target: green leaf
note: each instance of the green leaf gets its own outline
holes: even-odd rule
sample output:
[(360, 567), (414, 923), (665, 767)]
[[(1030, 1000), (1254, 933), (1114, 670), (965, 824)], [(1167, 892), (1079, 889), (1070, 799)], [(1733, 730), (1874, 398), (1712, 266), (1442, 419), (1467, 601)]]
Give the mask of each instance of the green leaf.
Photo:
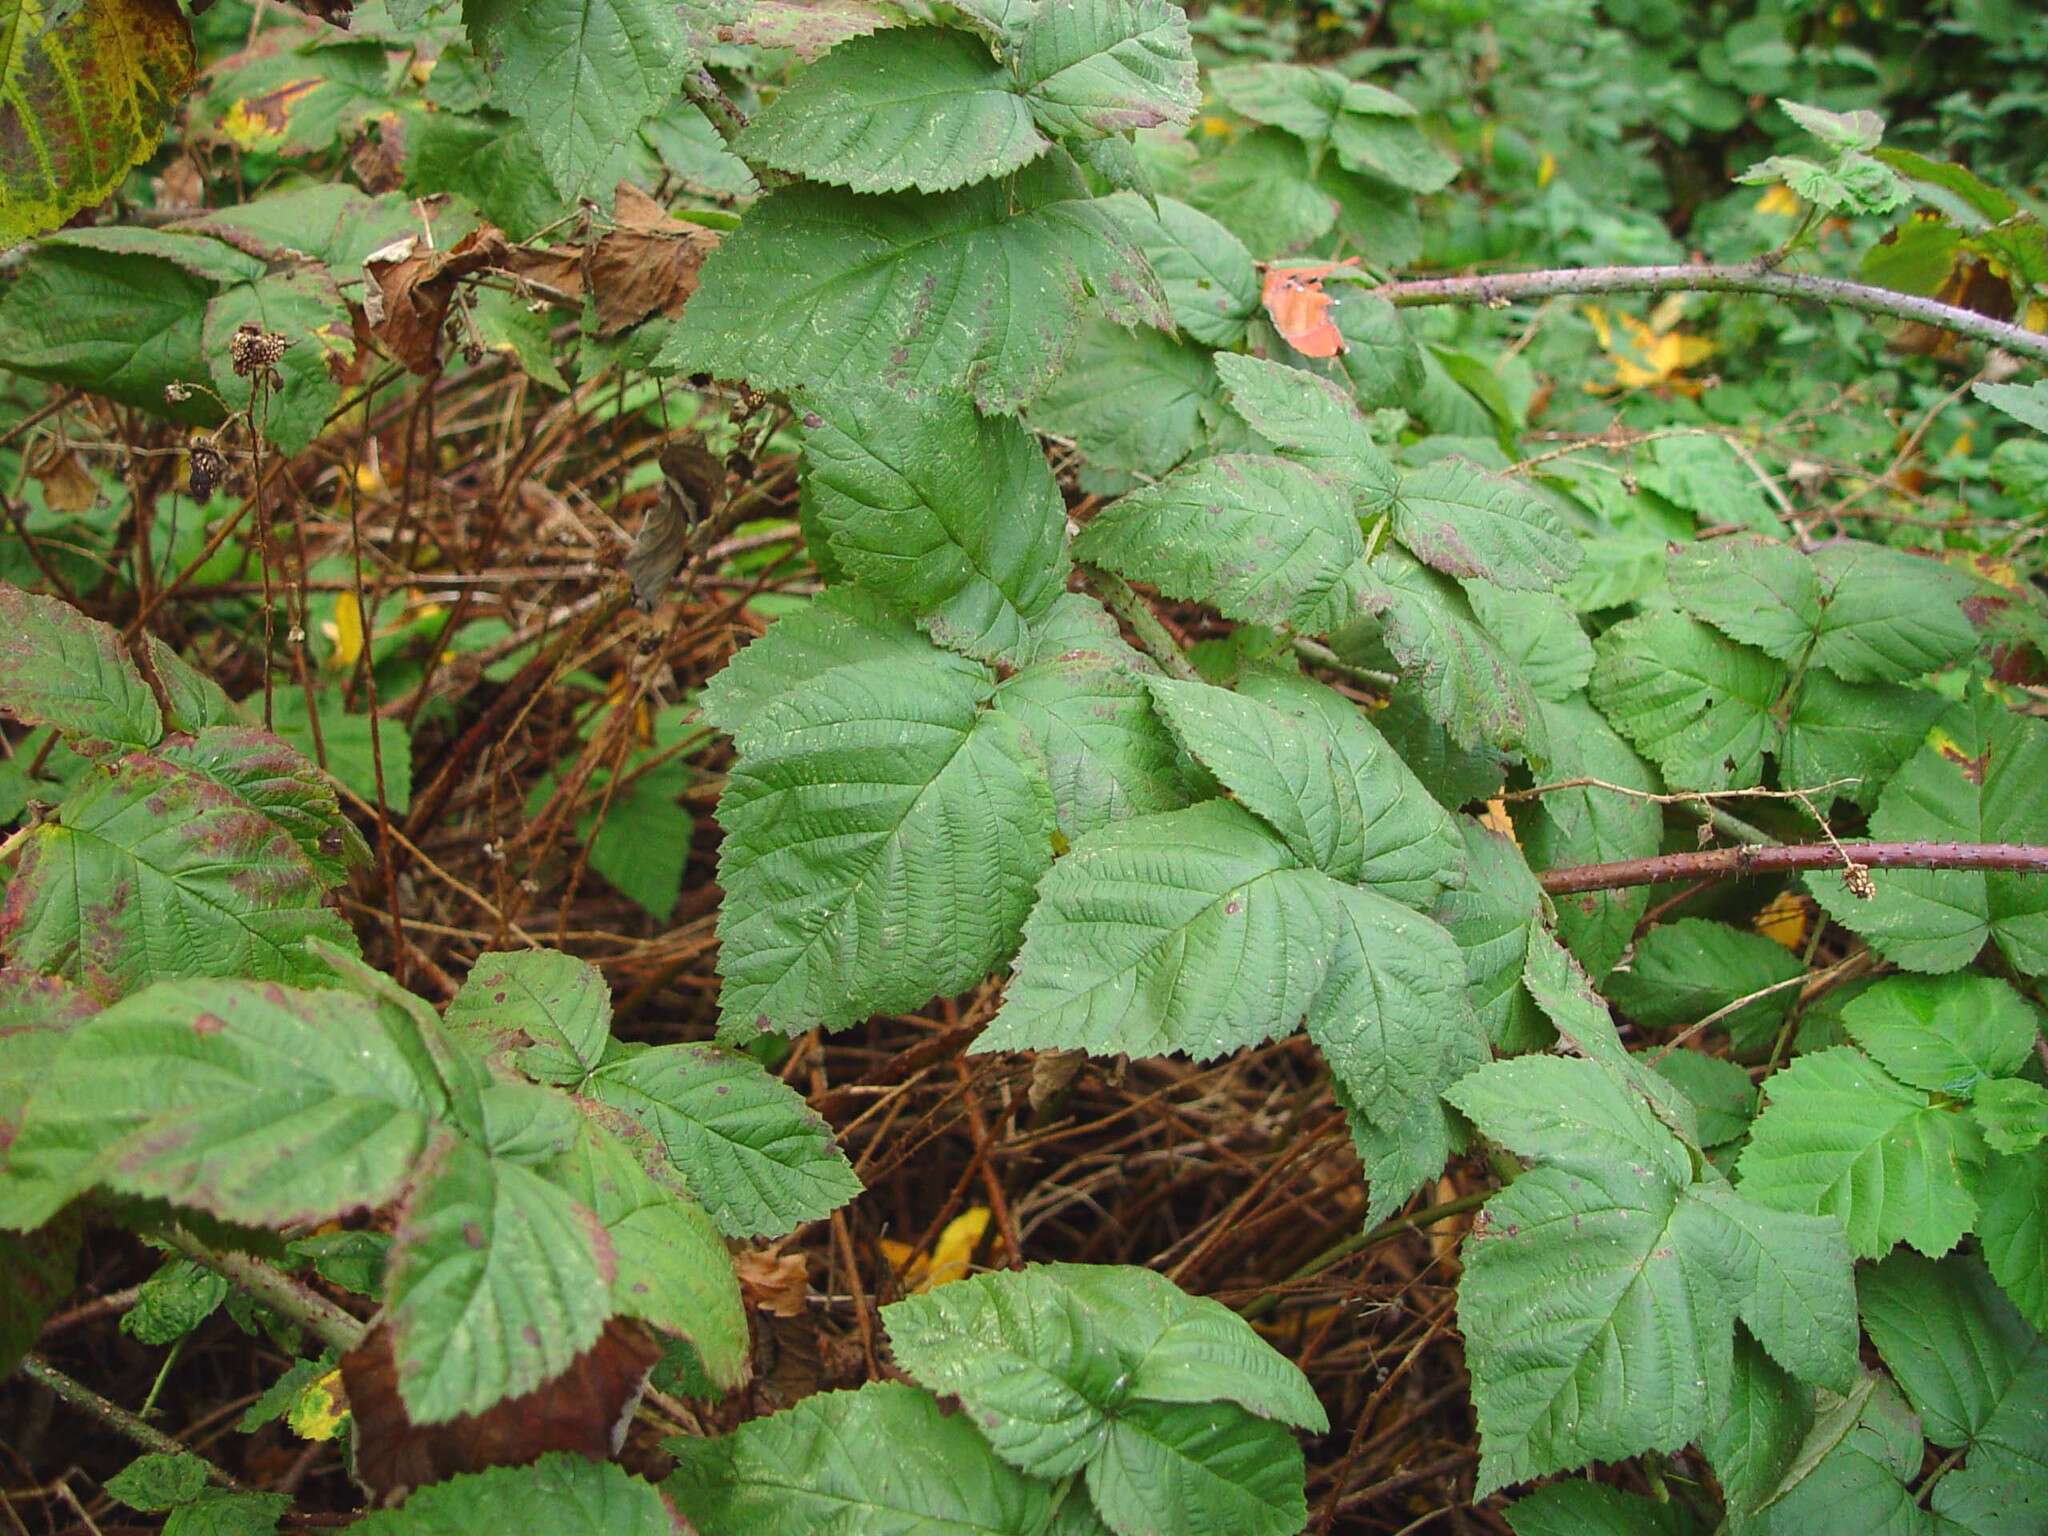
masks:
[(1813, 1393), (1778, 1366), (1746, 1331), (1737, 1331), (1728, 1411), (1701, 1439), (1701, 1446), (1720, 1483), (1732, 1528), (1741, 1530), (1789, 1472), (1813, 1421)]
[(609, 1246), (611, 1311), (645, 1320), (661, 1331), (687, 1340), (709, 1380), (721, 1391), (731, 1391), (749, 1375), (749, 1334), (737, 1280), (720, 1233), (669, 1165), (668, 1152), (657, 1137), (624, 1112), (586, 1109), (573, 1144), (543, 1168), (549, 1181), (598, 1218)]
[(610, 991), (601, 973), (584, 961), (551, 949), (485, 953), (477, 958), (456, 997), (448, 1005), (443, 1019), (451, 1034), (466, 1035), (480, 1050), (513, 1049), (521, 1069), (538, 1082), (574, 1087), (583, 1083), (603, 1056), (610, 1037)]
[(1461, 1081), (1445, 1095), (1486, 1134), (1520, 1156), (1575, 1173), (1598, 1177), (1623, 1167), (1637, 1169), (1644, 1181), (1658, 1181), (1677, 1191), (1691, 1181), (1686, 1151), (1626, 1080), (1592, 1060), (1532, 1055), (1494, 1062)]
[(0, 248), (57, 225), (114, 193), (132, 168), (151, 157), (192, 80), (195, 61), (189, 23), (180, 11), (144, 0), (89, 0), (55, 7), (35, 0), (8, 0), (0, 6), (0, 38), (6, 39), (0, 85), (8, 105), (4, 131), (0, 131)]
[(1583, 1480), (1557, 1482), (1515, 1501), (1507, 1510), (1507, 1521), (1516, 1536), (1689, 1536), (1700, 1529), (1680, 1504), (1654, 1500)]
[[(54, 1206), (94, 1183), (201, 1209), (230, 1221), (272, 1226), (324, 1220), (393, 1199), (408, 1180), (447, 1101), (419, 1040), (393, 1012), (346, 993), (298, 991), (241, 980), (163, 983), (116, 1004), (76, 1029), (30, 1101), (24, 1126), (8, 1153), (11, 1173), (29, 1178), (28, 1210)], [(43, 1217), (9, 1210), (9, 1225), (33, 1225)]]
[(1212, 441), (1213, 429), (1228, 422), (1214, 365), (1206, 348), (1147, 329), (1128, 330), (1103, 319), (1086, 320), (1068, 365), (1029, 411), (1029, 421), (1036, 430), (1071, 439), (1082, 456), (1096, 468), (1144, 476), (1162, 476)]
[(1299, 138), (1311, 142), (1327, 138), (1344, 106), (1346, 78), (1334, 70), (1282, 63), (1231, 64), (1209, 72), (1208, 87), (1225, 106), (1252, 121), (1278, 127)]
[(153, 1453), (137, 1458), (105, 1483), (106, 1492), (129, 1508), (144, 1512), (161, 1512), (193, 1501), (208, 1483), (208, 1465), (202, 1458), (187, 1454)]
[(346, 39), (300, 31), (269, 39), (208, 67), (205, 92), (186, 110), (186, 138), (196, 146), (216, 147), (250, 156), (301, 158), (341, 151), (380, 113), (390, 111), (389, 62), (385, 47), (375, 41)]
[[(2048, 723), (2008, 712), (1995, 697), (1980, 694), (1949, 711), (1928, 741), (1887, 786), (1869, 825), (1873, 840), (2048, 843), (2048, 801), (2037, 790), (2048, 778)], [(1866, 901), (1847, 891), (1840, 872), (1813, 872), (1807, 884), (1828, 913), (1903, 969), (1947, 973), (1968, 964), (1990, 938), (2015, 968), (2028, 975), (2048, 974), (2048, 883), (2038, 876), (1958, 870), (1883, 870), (1870, 875), (1877, 894)]]
[(1403, 406), (1413, 401), (1423, 387), (1424, 367), (1421, 353), (1394, 306), (1361, 288), (1345, 293), (1333, 316), (1346, 346), (1335, 361), (1339, 373), (1351, 383), (1357, 404), (1361, 410)]
[(2022, 1153), (2048, 1139), (2048, 1088), (2023, 1078), (1981, 1080), (1976, 1086), (1972, 1109), (1989, 1147), (1996, 1153)]
[(808, 184), (778, 190), (761, 199), (705, 265), (699, 288), (657, 360), (658, 369), (743, 378), (764, 389), (870, 389), (878, 384), (900, 393), (941, 393), (965, 387), (986, 412), (1015, 411), (1040, 393), (1066, 364), (1084, 307), (1126, 324), (1170, 325), (1170, 315), (1142, 256), (1113, 215), (1085, 196), (1072, 167), (1048, 159), (1010, 183), (987, 183), (948, 194), (869, 197)]
[(2036, 381), (2029, 385), (1981, 383), (1972, 384), (1972, 393), (1977, 398), (2041, 433), (2048, 433), (2048, 381)]
[(1459, 852), (1448, 815), (1424, 791), (1355, 707), (1333, 694), (1335, 710), (1317, 697), (1317, 686), (1293, 687), (1276, 675), (1267, 686), (1271, 701), (1198, 682), (1148, 679), (1154, 702), (1190, 752), (1248, 807), (1273, 826), (1299, 861), (1344, 881), (1397, 882), (1400, 898), (1427, 907), (1457, 869)]
[(1116, 822), (1084, 839), (1052, 866), (1024, 928), (1024, 942), (1001, 1011), (971, 1047), (976, 1051), (1045, 1048), (1143, 1056), (1180, 1052), (1202, 1061), (1285, 1033), (1307, 1010), (1324, 983), (1331, 936), (1324, 876), (1296, 867), (1284, 842), (1249, 812), (1228, 802), (1211, 801), (1180, 811)]
[(1758, 1092), (1745, 1069), (1732, 1062), (1697, 1051), (1683, 1049), (1650, 1057), (1649, 1068), (1681, 1089), (1695, 1108), (1701, 1147), (1709, 1149), (1731, 1143), (1746, 1134), (1758, 1108)]
[(1060, 1479), (1099, 1456), (1125, 1409), (1144, 1401), (1212, 1405), (1212, 1414), (1228, 1422), (1254, 1414), (1322, 1432), (1329, 1422), (1305, 1378), (1233, 1313), (1216, 1302), (1189, 1296), (1163, 1277), (1131, 1267), (1053, 1264), (972, 1277), (891, 1304), (882, 1311), (892, 1351), (909, 1376), (934, 1392), (957, 1397), (1000, 1457), (1035, 1477)]
[(831, 1139), (830, 1130), (792, 1089), (743, 1054), (708, 1045), (686, 1044), (615, 1053), (587, 1080), (587, 1094), (631, 1115), (657, 1138), (673, 1170), (689, 1185), (726, 1236), (780, 1236), (804, 1222), (823, 1218), (861, 1192), (862, 1185)]
[(0, 711), (27, 725), (51, 725), (67, 736), (141, 749), (155, 744), (163, 733), (162, 717), (156, 701), (115, 630), (54, 597), (31, 594), (0, 583)]
[[(1660, 805), (1646, 797), (1662, 788), (1654, 773), (1583, 697), (1539, 704), (1548, 751), (1542, 762), (1544, 777), (1554, 782), (1587, 777), (1643, 793), (1632, 795), (1591, 786), (1557, 790), (1515, 806), (1515, 826), (1528, 859), (1545, 870), (1649, 856), (1661, 852), (1663, 819)], [(1647, 888), (1612, 890), (1554, 897), (1559, 935), (1592, 976), (1604, 979), (1626, 950), (1648, 902)]]
[[(211, 376), (202, 338), (203, 315), (216, 290), (216, 280), (139, 250), (89, 244), (70, 235), (49, 236), (29, 249), (0, 303), (0, 366), (27, 376), (103, 394), (120, 403), (194, 423), (218, 422), (221, 407), (197, 391), (187, 403), (166, 407), (165, 387), (176, 382), (201, 383)], [(158, 241), (199, 248), (214, 243), (152, 232)]]
[(324, 752), (326, 771), (363, 801), (375, 804), (378, 799), (377, 755), (382, 757), (384, 805), (396, 815), (409, 808), (411, 788), (411, 739), (404, 723), (362, 713), (348, 713), (339, 689), (323, 689), (315, 696), (319, 725), (317, 744), (303, 690), (282, 688), (274, 694), (271, 729), (306, 758), (314, 759)]
[(416, 1489), (399, 1509), (373, 1511), (353, 1523), (363, 1536), (487, 1536), (532, 1525), (536, 1511), (545, 1511), (551, 1536), (676, 1536), (676, 1519), (659, 1490), (614, 1464), (556, 1451), (529, 1465), (498, 1467), (476, 1474), (462, 1475)]
[(146, 1345), (166, 1346), (191, 1333), (211, 1316), (228, 1297), (228, 1283), (221, 1275), (190, 1260), (172, 1259), (162, 1264), (139, 1289), (134, 1304), (121, 1315), (119, 1331)]
[(327, 881), (283, 829), (220, 784), (169, 761), (136, 754), (91, 775), (26, 840), (0, 916), (0, 945), (11, 963), (71, 979), (98, 998), (116, 998), (158, 979), (223, 974), (287, 981), (324, 981), (328, 968), (307, 947), (316, 938), (353, 950), (353, 936), (338, 914), (320, 905)]
[(1917, 1420), (1887, 1377), (1866, 1375), (1847, 1399), (1821, 1394), (1818, 1410), (1780, 1485), (1763, 1501), (1764, 1528), (1772, 1536), (1829, 1536), (1843, 1528), (1908, 1536), (1931, 1536), (1933, 1526), (1905, 1483), (1922, 1465), (1924, 1448)]
[(1841, 1016), (1850, 1038), (1891, 1075), (1906, 1084), (1953, 1098), (1970, 1099), (1989, 1079), (2012, 1076), (2029, 1060), (2040, 1037), (2041, 1017), (2016, 991), (1998, 978), (1972, 975), (1937, 978), (1900, 976), (1882, 980), (1844, 1005)]
[(1287, 1536), (1301, 1529), (1307, 1517), (1302, 1450), (1284, 1426), (1261, 1419), (1225, 1416), (1207, 1404), (1132, 1403), (1112, 1422), (1103, 1450), (1084, 1472), (1088, 1492), (1105, 1524), (1120, 1536), (1148, 1536), (1155, 1531), (1195, 1536), (1213, 1530), (1255, 1536)]
[[(929, 646), (887, 667), (848, 667), (795, 687), (733, 731), (739, 755), (720, 801), (720, 882), (727, 894), (719, 919), (722, 1024), (725, 1030), (833, 1028), (963, 989), (1008, 957), (1050, 854), (1055, 814), (1043, 767), (1014, 719), (983, 708), (994, 682), (979, 665), (961, 666)], [(715, 700), (706, 698), (713, 723), (731, 725)], [(775, 647), (780, 624), (755, 649)]]
[(1666, 568), (1673, 595), (1687, 611), (1741, 643), (1755, 647), (1783, 661), (1795, 661), (1813, 643), (1822, 623), (1822, 589), (1813, 562), (1790, 546), (1774, 540), (1738, 536), (1689, 545), (1673, 553)]
[[(1428, 715), (1443, 725), (1455, 743), (1468, 748), (1480, 741), (1502, 748), (1526, 747), (1542, 726), (1536, 699), (1526, 681), (1474, 615), (1461, 587), (1399, 551), (1387, 548), (1374, 557), (1364, 582), (1363, 605), (1374, 615), (1387, 651), (1417, 688)], [(1333, 649), (1345, 656), (1346, 636), (1333, 636)]]
[(1851, 1251), (1859, 1258), (1879, 1258), (1901, 1239), (1932, 1256), (1947, 1252), (1971, 1227), (1978, 1208), (1970, 1187), (1985, 1154), (1973, 1123), (1951, 1108), (1929, 1104), (1926, 1095), (1895, 1082), (1859, 1051), (1840, 1046), (1801, 1057), (1767, 1079), (1767, 1102), (1740, 1160), (1740, 1187), (1745, 1197), (1779, 1210), (1840, 1216), (1847, 1230)]
[(1748, 1296), (1738, 1304), (1738, 1316), (1777, 1363), (1802, 1380), (1840, 1392), (1852, 1388), (1858, 1372), (1857, 1304), (1851, 1257), (1840, 1221), (1833, 1217), (1808, 1216), (1770, 1209), (1739, 1196), (1725, 1186), (1707, 1185), (1695, 1192), (1699, 1208), (1722, 1221), (1719, 1238), (1736, 1257)]
[[(1685, 1150), (1594, 1063), (1530, 1057), (1493, 1064), (1462, 1080), (1447, 1095), (1490, 1135), (1505, 1136), (1511, 1146), (1561, 1151), (1568, 1163), (1538, 1163), (1489, 1201), (1465, 1246), (1458, 1307), (1481, 1433), (1480, 1494), (1540, 1473), (1652, 1449), (1675, 1449), (1706, 1432), (1710, 1404), (1726, 1401), (1740, 1266), (1720, 1230), (1685, 1192)], [(1649, 1161), (1611, 1161), (1613, 1154)]]
[(1256, 431), (1279, 446), (1283, 454), (1352, 489), (1359, 515), (1376, 515), (1394, 508), (1401, 482), (1390, 462), (1376, 444), (1349, 395), (1333, 383), (1303, 370), (1235, 354), (1219, 354), (1214, 365), (1232, 396), (1232, 404)]
[(289, 1495), (274, 1493), (255, 1493), (216, 1488), (205, 1489), (192, 1501), (171, 1512), (163, 1527), (163, 1536), (273, 1536), (292, 1501)]
[(399, 1238), (391, 1257), (389, 1302), (400, 1393), (411, 1420), (426, 1425), (481, 1411), (506, 1398), (525, 1394), (566, 1369), (575, 1356), (591, 1346), (611, 1308), (610, 1281), (617, 1258), (597, 1216), (530, 1167), (488, 1154), (473, 1142), (447, 1137), (429, 1158), (400, 1217)]
[(941, 192), (1017, 170), (1045, 151), (1049, 142), (1034, 125), (1032, 110), (983, 43), (967, 34), (912, 27), (850, 39), (803, 72), (750, 121), (733, 145), (736, 152), (753, 163), (868, 193), (903, 191)]
[(913, 405), (884, 393), (868, 392), (823, 402), (806, 415), (805, 460), (814, 509), (840, 564), (852, 579), (912, 614), (940, 643), (986, 660), (1018, 661), (1027, 647), (1029, 626), (1045, 614), (1066, 588), (1065, 506), (1036, 441), (1013, 417), (982, 417), (964, 397), (952, 395)]
[(1931, 1502), (1935, 1513), (1974, 1533), (2018, 1533), (2038, 1525), (2048, 1502), (2048, 1344), (2027, 1325), (1977, 1261), (1959, 1256), (1937, 1263), (1903, 1251), (1863, 1274), (1859, 1285), (1865, 1328), (1920, 1418), (1928, 1439), (1940, 1447), (1965, 1450), (1967, 1459), (1936, 1483)]
[(1521, 987), (1532, 935), (1540, 929), (1542, 894), (1516, 844), (1466, 816), (1456, 819), (1466, 851), (1466, 879), (1461, 887), (1444, 891), (1433, 915), (1464, 951), (1468, 997), (1489, 1039), (1503, 1052), (1548, 1046), (1553, 1034)]
[(1403, 117), (1346, 112), (1337, 118), (1330, 139), (1339, 161), (1348, 170), (1368, 175), (1415, 193), (1434, 193), (1449, 184), (1457, 175), (1459, 162), (1439, 148), (1413, 121)]
[(1192, 341), (1211, 348), (1233, 348), (1244, 339), (1247, 323), (1259, 310), (1261, 285), (1251, 257), (1237, 237), (1207, 214), (1172, 198), (1147, 199), (1127, 191), (1103, 200), (1101, 206), (1121, 223), (1129, 239), (1143, 252), (1159, 283), (1177, 329)]
[(1781, 752), (1780, 776), (1787, 784), (1814, 788), (1833, 783), (1839, 787), (1811, 797), (1815, 809), (1824, 813), (1834, 797), (1844, 797), (1867, 809), (1875, 804), (1892, 775), (1921, 747), (1929, 729), (1946, 708), (1946, 701), (1932, 691), (1889, 685), (1850, 685), (1822, 671), (1808, 671), (1792, 703)]
[[(1503, 588), (1488, 581), (1466, 582), (1466, 594), (1478, 619), (1493, 636), (1540, 700), (1547, 705), (1570, 702), (1584, 687), (1592, 671), (1592, 645), (1573, 610), (1562, 599), (1547, 591)], [(1591, 711), (1582, 711), (1587, 722), (1598, 720)], [(1554, 744), (1553, 753), (1566, 749)]]
[(2023, 1153), (1993, 1157), (1982, 1179), (1983, 1207), (1976, 1227), (1983, 1254), (1995, 1278), (2036, 1329), (2048, 1331), (2048, 1145), (2038, 1145)]
[(306, 758), (277, 738), (259, 731), (235, 726), (205, 726), (188, 740), (174, 740), (159, 746), (158, 755), (166, 761), (189, 769), (221, 786), (255, 808), (292, 838), (325, 885), (339, 885), (351, 867), (369, 862), (370, 854), (364, 839), (342, 811), (334, 787)]
[(838, 1528), (868, 1536), (1025, 1536), (1043, 1530), (1052, 1513), (1052, 1484), (1021, 1474), (996, 1457), (965, 1415), (943, 1415), (933, 1397), (904, 1385), (877, 1382), (852, 1392), (821, 1392), (778, 1414), (752, 1420), (725, 1437), (668, 1441), (677, 1466), (662, 1490), (703, 1536), (787, 1536)]
[(1812, 559), (1823, 595), (1819, 630), (1812, 660), (1848, 682), (1906, 682), (1970, 656), (1977, 648), (1978, 634), (1960, 604), (1973, 590), (1966, 576), (1933, 560), (1876, 545), (1855, 542), (1825, 546)]
[(1669, 611), (1649, 613), (1617, 624), (1596, 641), (1596, 661), (1589, 696), (1618, 730), (1659, 766), (1674, 789), (1710, 789), (1750, 787), (1761, 780), (1763, 755), (1775, 743), (1776, 727), (1770, 713), (1785, 682), (1784, 668), (1764, 654), (1736, 645), (1695, 620)]
[(1286, 459), (1233, 453), (1201, 461), (1111, 504), (1085, 528), (1073, 547), (1076, 558), (1152, 584), (1169, 596), (1205, 601), (1229, 618), (1323, 634), (1354, 615), (1366, 577), (1364, 540), (1347, 495), (1329, 480)]
[(1273, 260), (1328, 233), (1337, 220), (1338, 201), (1313, 179), (1303, 144), (1291, 135), (1274, 129), (1261, 129), (1229, 144), (1226, 151), (1197, 165), (1187, 191), (1188, 200), (1236, 236), (1257, 260)]
[(1424, 562), (1455, 576), (1484, 578), (1509, 588), (1549, 588), (1569, 577), (1582, 561), (1578, 542), (1545, 502), (1517, 482), (1488, 473), (1460, 458), (1443, 458), (1405, 475), (1393, 518), (1395, 535)]
[(1656, 926), (1638, 941), (1630, 965), (1613, 973), (1604, 984), (1613, 1002), (1642, 1026), (1661, 1029), (1690, 1025), (1768, 987), (1778, 989), (1732, 1010), (1718, 1025), (1742, 1051), (1770, 1042), (1799, 993), (1791, 983), (1806, 972), (1798, 956), (1761, 935), (1707, 919), (1689, 918)]
[(1046, 131), (1063, 136), (1100, 137), (1169, 124), (1186, 125), (1197, 103), (1196, 68), (1185, 13), (1167, 0), (1096, 0), (1084, 5), (1039, 4), (1023, 24), (1015, 48), (1014, 68), (1030, 103), (1032, 114)]
[(548, 176), (568, 199), (610, 190), (606, 175), (616, 151), (671, 99), (681, 72), (697, 62), (685, 28), (693, 9), (647, 0), (463, 0), (464, 19), (477, 54), (491, 72), (491, 103), (525, 123), (534, 134)]

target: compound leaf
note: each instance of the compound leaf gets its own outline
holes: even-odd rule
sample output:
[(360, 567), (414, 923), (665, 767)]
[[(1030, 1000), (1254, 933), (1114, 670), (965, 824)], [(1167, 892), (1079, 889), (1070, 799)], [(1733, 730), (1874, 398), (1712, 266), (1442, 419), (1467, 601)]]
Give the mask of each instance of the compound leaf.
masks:
[(1821, 548), (1812, 561), (1823, 595), (1813, 661), (1848, 682), (1907, 682), (1969, 656), (1976, 648), (1978, 637), (1960, 602), (1971, 590), (1967, 577), (1933, 560), (1872, 544), (1853, 542)]
[(1764, 752), (1773, 746), (1777, 732), (1770, 712), (1786, 680), (1783, 666), (1764, 654), (1738, 645), (1683, 614), (1666, 611), (1646, 614), (1615, 625), (1596, 641), (1596, 660), (1589, 696), (1618, 730), (1660, 767), (1673, 788), (1716, 789), (1753, 786), (1761, 779)]
[(1039, 124), (1053, 134), (1091, 138), (1189, 121), (1198, 99), (1195, 62), (1185, 12), (1167, 0), (1093, 0), (1086, 4), (1038, 4), (1024, 23), (1016, 46), (1014, 67)]
[(1840, 1013), (1849, 1037), (1891, 1075), (1906, 1084), (1953, 1098), (1970, 1099), (1987, 1080), (2015, 1075), (2031, 1055), (2040, 1036), (2040, 1016), (2011, 986), (1993, 976), (1893, 977), (1882, 980), (1846, 1003)]

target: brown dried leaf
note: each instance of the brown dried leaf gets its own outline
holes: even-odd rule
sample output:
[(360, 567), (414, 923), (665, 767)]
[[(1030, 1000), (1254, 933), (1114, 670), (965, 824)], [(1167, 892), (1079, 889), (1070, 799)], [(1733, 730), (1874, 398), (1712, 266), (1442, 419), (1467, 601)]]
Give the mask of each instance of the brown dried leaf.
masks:
[(659, 459), (664, 476), (661, 496), (647, 514), (624, 561), (638, 604), (645, 611), (659, 602), (692, 551), (693, 535), (713, 513), (723, 493), (725, 473), (723, 462), (698, 445), (678, 442), (663, 449)]
[(380, 1324), (339, 1361), (353, 1419), (350, 1472), (375, 1505), (396, 1505), (415, 1487), (494, 1466), (522, 1465), (550, 1451), (569, 1451), (602, 1460), (616, 1455), (660, 1350), (644, 1328), (626, 1318), (609, 1319), (594, 1345), (559, 1375), (524, 1395), (502, 1401), (483, 1413), (430, 1425), (412, 1424), (400, 1398), (389, 1326)]
[(365, 309), (373, 332), (391, 354), (415, 373), (429, 376), (440, 368), (440, 339), (459, 280), (484, 268), (504, 265), (510, 250), (503, 233), (487, 224), (478, 226), (447, 251), (419, 250), (419, 236), (407, 236), (365, 257)]
[(806, 1309), (808, 1290), (807, 1267), (803, 1253), (774, 1254), (761, 1249), (743, 1249), (734, 1253), (733, 1262), (744, 1304), (749, 1308), (787, 1319), (802, 1316)]
[(27, 473), (41, 485), (46, 505), (54, 512), (73, 513), (85, 511), (94, 505), (99, 495), (99, 485), (69, 446), (54, 439), (46, 439), (31, 452), (26, 462)]
[(600, 336), (612, 336), (657, 314), (677, 315), (696, 289), (702, 263), (719, 244), (716, 232), (679, 223), (658, 203), (630, 184), (621, 182), (616, 189), (615, 227), (597, 241), (589, 256), (586, 273), (595, 302)]

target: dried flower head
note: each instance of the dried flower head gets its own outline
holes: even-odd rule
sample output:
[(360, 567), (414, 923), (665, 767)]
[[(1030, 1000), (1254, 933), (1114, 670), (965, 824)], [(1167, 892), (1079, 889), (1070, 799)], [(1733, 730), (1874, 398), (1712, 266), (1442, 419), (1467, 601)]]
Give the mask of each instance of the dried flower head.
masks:
[(209, 498), (227, 472), (227, 461), (210, 440), (197, 440), (190, 445), (188, 460), (188, 482), (193, 496), (201, 498)]
[(274, 388), (281, 383), (275, 373), (275, 365), (282, 358), (290, 343), (284, 335), (265, 331), (253, 322), (245, 322), (238, 326), (229, 343), (229, 353), (235, 374), (239, 377), (250, 377), (261, 373), (268, 376)]

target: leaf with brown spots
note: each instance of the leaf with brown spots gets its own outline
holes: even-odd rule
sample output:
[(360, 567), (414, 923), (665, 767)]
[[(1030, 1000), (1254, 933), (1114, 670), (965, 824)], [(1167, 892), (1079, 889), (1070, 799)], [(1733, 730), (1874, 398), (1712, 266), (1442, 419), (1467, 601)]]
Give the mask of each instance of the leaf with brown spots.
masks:
[(400, 1221), (390, 1269), (390, 1318), (397, 1359), (398, 1391), (412, 1420), (424, 1425), (481, 1412), (508, 1397), (524, 1395), (560, 1373), (595, 1342), (612, 1307), (616, 1252), (597, 1215), (535, 1169), (450, 1134), (432, 1150)]
[(51, 725), (66, 736), (141, 748), (154, 744), (162, 734), (162, 713), (115, 630), (53, 597), (30, 594), (0, 582), (0, 713), (29, 725)]
[(315, 982), (328, 979), (328, 969), (308, 948), (309, 940), (324, 939), (352, 953), (354, 941), (346, 923), (320, 903), (327, 881), (287, 832), (248, 801), (192, 768), (138, 753), (85, 780), (52, 817), (28, 834), (0, 911), (0, 952), (8, 962), (74, 981), (94, 996), (111, 1001), (156, 980), (200, 975)]
[(130, 170), (154, 153), (172, 113), (191, 82), (194, 57), (189, 25), (175, 0), (87, 0), (61, 7), (33, 0), (0, 0), (0, 38), (5, 38), (4, 78), (0, 78), (0, 248), (50, 228), (111, 194)]
[(491, 1467), (527, 1464), (552, 1451), (567, 1451), (601, 1461), (615, 1454), (660, 1351), (641, 1326), (616, 1317), (605, 1324), (594, 1344), (572, 1360), (566, 1369), (522, 1396), (505, 1399), (480, 1413), (425, 1426), (412, 1421), (400, 1396), (391, 1327), (379, 1324), (357, 1348), (341, 1356), (340, 1367), (355, 1428), (351, 1441), (350, 1472), (376, 1506), (399, 1504), (415, 1487)]

